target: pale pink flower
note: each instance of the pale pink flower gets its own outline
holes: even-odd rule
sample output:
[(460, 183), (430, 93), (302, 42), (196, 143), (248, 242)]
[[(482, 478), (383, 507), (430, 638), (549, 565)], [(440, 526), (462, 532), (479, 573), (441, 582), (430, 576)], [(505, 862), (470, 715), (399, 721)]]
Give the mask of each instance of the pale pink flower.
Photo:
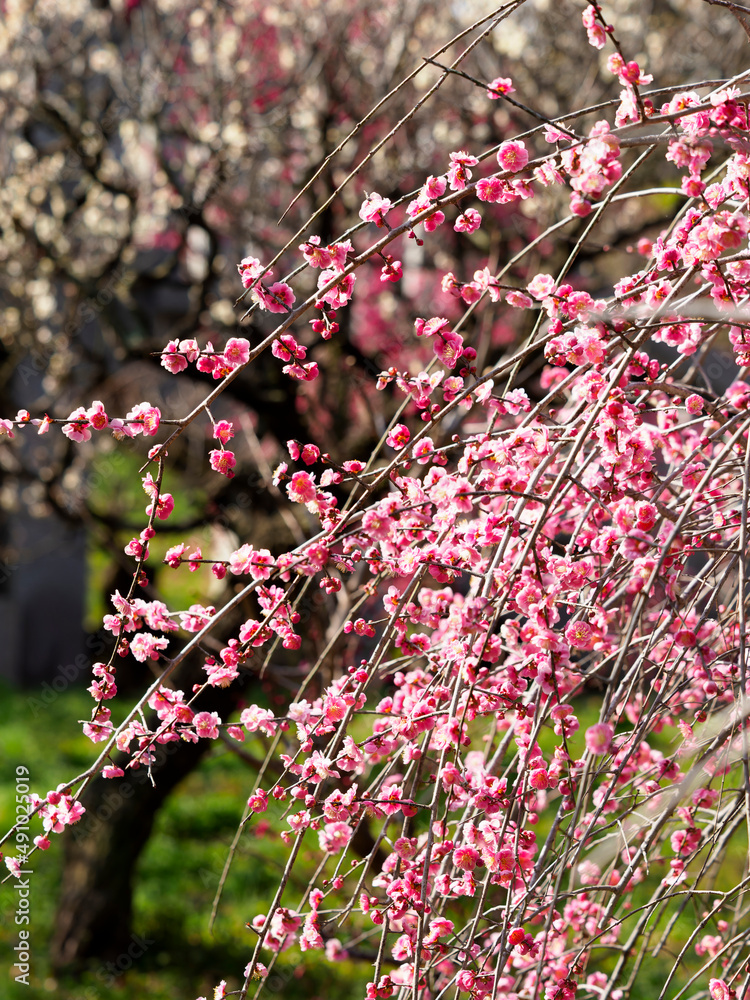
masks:
[(330, 267), (333, 260), (333, 255), (330, 248), (321, 247), (319, 236), (311, 236), (307, 242), (298, 246), (300, 250), (307, 261), (312, 267), (322, 268), (326, 268)]
[(461, 190), (465, 189), (472, 176), (472, 172), (469, 168), (476, 165), (479, 161), (476, 157), (463, 150), (450, 153), (450, 165), (447, 175), (448, 182), (452, 190)]
[[(207, 675), (209, 685), (224, 688), (228, 686), (240, 675), (235, 662), (211, 662), (209, 659), (204, 665), (204, 669)], [(223, 656), (226, 650), (222, 650)]]
[(359, 218), (366, 222), (374, 222), (378, 227), (382, 227), (385, 222), (385, 216), (393, 206), (392, 202), (389, 199), (381, 197), (378, 193), (374, 192), (365, 199), (360, 208), (359, 213)]
[(454, 865), (460, 869), (466, 871), (473, 871), (481, 860), (479, 851), (469, 845), (464, 845), (455, 849), (452, 856)]
[(692, 491), (696, 489), (706, 470), (705, 464), (699, 462), (694, 462), (688, 464), (683, 471), (682, 476), (682, 483), (685, 488)]
[[(245, 257), (238, 266), (237, 264), (243, 287), (248, 288), (254, 283), (263, 272), (263, 266), (257, 258), (249, 257)], [(267, 272), (267, 276), (271, 276), (272, 272)]]
[(11, 874), (15, 877), (20, 879), (22, 875), (21, 860), (20, 858), (6, 856), (4, 859), (5, 864)]
[(310, 362), (304, 365), (297, 362), (289, 365), (285, 365), (282, 370), (285, 374), (298, 380), (309, 381), (313, 381), (319, 376), (319, 370), (316, 362)]
[(353, 833), (353, 829), (349, 824), (342, 822), (332, 822), (325, 825), (323, 829), (319, 831), (319, 841), (321, 850), (331, 853), (337, 853), (346, 847)]
[(133, 436), (142, 433), (146, 436), (152, 436), (156, 434), (159, 428), (161, 414), (159, 409), (144, 401), (131, 409), (126, 415), (125, 420), (129, 435)]
[(268, 579), (274, 567), (275, 563), (270, 551), (266, 549), (260, 549), (255, 552), (251, 561), (250, 572), (254, 579), (263, 580)]
[(160, 364), (171, 373), (176, 374), (184, 370), (188, 367), (188, 360), (180, 351), (180, 347), (179, 343), (176, 339), (169, 342), (163, 350), (161, 356)]
[(96, 712), (95, 718), (83, 725), (83, 732), (92, 742), (97, 743), (101, 742), (109, 738), (114, 731), (114, 728), (110, 721), (111, 709), (100, 706)]
[(342, 944), (338, 938), (329, 938), (325, 943), (325, 951), (326, 959), (331, 962), (340, 961), (344, 961), (349, 957), (349, 953), (344, 949)]
[(587, 750), (594, 755), (603, 755), (609, 752), (614, 734), (614, 729), (612, 725), (607, 723), (598, 723), (586, 729), (585, 738)]
[(550, 143), (556, 143), (570, 140), (570, 135), (552, 125), (545, 125), (543, 129), (545, 140)]
[(273, 712), (255, 704), (243, 710), (240, 717), (240, 721), (244, 727), (249, 732), (254, 732), (258, 730), (270, 736), (274, 734), (277, 728), (274, 719)]
[(570, 198), (570, 209), (573, 214), (579, 217), (584, 218), (588, 216), (593, 209), (592, 203), (580, 195), (578, 191), (573, 191)]
[(476, 979), (475, 974), (469, 970), (463, 970), (456, 976), (456, 985), (460, 992), (471, 992), (475, 989)]
[(549, 776), (548, 772), (544, 767), (532, 770), (529, 776), (529, 783), (531, 787), (537, 790), (543, 790), (549, 787)]
[[(62, 433), (72, 441), (81, 442), (88, 441), (91, 437), (90, 422), (86, 411), (83, 407), (79, 407), (68, 416), (69, 423), (62, 426)], [(13, 436), (10, 432), (11, 423), (7, 422), (9, 430), (9, 436)]]
[(607, 35), (603, 25), (596, 20), (596, 12), (592, 6), (588, 6), (583, 12), (582, 17), (583, 24), (587, 31), (588, 40), (591, 45), (598, 49), (603, 49), (606, 43)]
[(506, 293), (506, 302), (513, 307), (523, 309), (531, 307), (533, 303), (532, 299), (519, 290), (514, 290)]
[(147, 632), (140, 632), (130, 641), (130, 651), (136, 660), (140, 662), (144, 662), (148, 659), (158, 660), (159, 655), (159, 651), (164, 649), (168, 646), (169, 640), (165, 638), (156, 636)]
[(229, 558), (229, 568), (232, 573), (236, 575), (242, 575), (250, 572), (252, 560), (254, 552), (254, 547), (251, 543), (246, 543), (231, 554)]
[(352, 295), (356, 277), (352, 272), (342, 276), (337, 268), (321, 271), (318, 280), (318, 290), (320, 291), (333, 280), (338, 278), (337, 282), (321, 295), (321, 301), (326, 302), (335, 309), (342, 307), (348, 303)]
[(424, 227), (427, 232), (432, 232), (445, 221), (445, 215), (441, 210), (436, 210), (427, 217), (422, 220)]
[(414, 324), (416, 336), (433, 336), (450, 325), (449, 320), (442, 317), (433, 317), (426, 321), (419, 317)]

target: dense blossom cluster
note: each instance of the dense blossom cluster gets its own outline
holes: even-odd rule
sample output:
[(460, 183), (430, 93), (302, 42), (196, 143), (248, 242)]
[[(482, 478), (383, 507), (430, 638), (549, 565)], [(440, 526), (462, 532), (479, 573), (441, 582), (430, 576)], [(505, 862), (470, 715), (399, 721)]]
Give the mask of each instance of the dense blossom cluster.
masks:
[[(168, 684), (180, 632), (200, 638), (222, 621), (222, 609), (197, 604), (182, 612), (137, 596), (158, 522), (172, 515), (166, 441), (149, 453), (155, 471), (144, 476), (147, 526), (125, 549), (137, 562), (131, 593), (114, 595), (104, 623), (115, 644), (107, 663), (95, 663), (90, 691), (96, 704), (84, 732), (104, 749), (98, 766), (114, 781), (124, 773), (108, 759), (114, 747), (130, 755), (129, 768), (149, 765), (156, 743), (217, 738), (274, 740), (280, 776), (268, 777), (247, 798), (248, 817), (274, 810), (293, 863), (300, 843), (321, 853), (321, 878), (297, 905), (286, 874), (274, 908), (251, 919), (257, 943), (245, 980), (268, 971), (259, 961), (291, 948), (322, 949), (333, 962), (347, 957), (347, 936), (375, 940), (375, 971), (366, 998), (442, 996), (451, 990), (477, 998), (623, 997), (633, 945), (649, 916), (688, 887), (701, 889), (706, 911), (691, 947), (723, 978), (704, 978), (714, 1000), (735, 996), (745, 940), (734, 911), (740, 891), (713, 893), (706, 873), (744, 816), (745, 791), (735, 762), (745, 758), (746, 623), (736, 580), (745, 574), (750, 384), (741, 376), (750, 359), (744, 308), (750, 295), (748, 121), (742, 93), (735, 84), (673, 92), (659, 107), (639, 90), (652, 79), (617, 50), (607, 64), (623, 87), (617, 106), (581, 134), (558, 122), (502, 143), (489, 161), (482, 151), (454, 150), (405, 206), (366, 192), (358, 216), (377, 241), (377, 253), (356, 251), (350, 238), (326, 246), (314, 235), (298, 246), (304, 263), (319, 270), (316, 291), (299, 307), (292, 286), (249, 256), (238, 269), (252, 307), (282, 317), (274, 333), (258, 347), (236, 336), (219, 348), (188, 339), (167, 343), (160, 363), (172, 374), (195, 368), (225, 380), (269, 346), (288, 376), (310, 382), (319, 374), (309, 338), (291, 327), (309, 309), (314, 338), (337, 334), (336, 313), (353, 299), (357, 269), (379, 263), (388, 242), (433, 232), (450, 217), (458, 234), (474, 234), (493, 205), (533, 199), (551, 187), (567, 188), (572, 223), (603, 210), (644, 145), (662, 149), (679, 178), (682, 204), (671, 227), (637, 245), (645, 265), (595, 297), (569, 277), (532, 272), (512, 283), (486, 266), (467, 276), (444, 273), (441, 286), (461, 307), (522, 310), (536, 323), (530, 347), (479, 368), (468, 325), (436, 314), (416, 321), (413, 344), (430, 344), (430, 363), (383, 370), (376, 384), (404, 401), (372, 462), (335, 464), (315, 443), (291, 441), (273, 482), (315, 519), (317, 533), (287, 553), (246, 544), (216, 560), (185, 542), (169, 548), (165, 562), (176, 569), (209, 561), (217, 579), (236, 578), (254, 611), (206, 665), (204, 685), (187, 695)], [(200, 709), (202, 688), (232, 684), (243, 669), (254, 669), (277, 644), (292, 652), (302, 645), (300, 602), (309, 582), (346, 613), (336, 635), (359, 636), (360, 659), (276, 712), (254, 703), (234, 721)], [(158, 726), (133, 715), (117, 726), (106, 703), (116, 696), (117, 658), (129, 656), (166, 667), (146, 698)], [(116, 437), (157, 434), (161, 414), (145, 401), (114, 421), (97, 401), (58, 422), (73, 442), (108, 428)], [(80, 807), (66, 790), (34, 802), (47, 835), (78, 819)], [(723, 335), (734, 352), (734, 369), (724, 392), (702, 375), (702, 360)], [(233, 423), (211, 419), (216, 447), (207, 458), (218, 474), (234, 475)], [(519, 365), (534, 350), (545, 357), (539, 400), (512, 383)], [(591, 45), (602, 49), (614, 35), (597, 5), (588, 5), (582, 19)], [(375, 828), (383, 863), (353, 847), (359, 827)], [(23, 414), (1, 424), (8, 434), (31, 423), (45, 433), (53, 421)], [(510, 77), (485, 84), (489, 101), (515, 92)], [(399, 282), (403, 264), (389, 255), (382, 270), (387, 282)]]

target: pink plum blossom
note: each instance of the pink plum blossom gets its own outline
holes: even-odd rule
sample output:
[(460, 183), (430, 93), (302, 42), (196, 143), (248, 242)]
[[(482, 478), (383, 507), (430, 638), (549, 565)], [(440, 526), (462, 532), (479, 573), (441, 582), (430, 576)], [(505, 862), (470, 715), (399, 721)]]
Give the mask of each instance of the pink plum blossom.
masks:
[(586, 747), (589, 752), (595, 755), (603, 755), (609, 752), (614, 734), (614, 729), (612, 725), (607, 723), (597, 723), (586, 730), (585, 737)]
[(487, 90), (487, 94), (490, 99), (497, 100), (502, 95), (513, 93), (515, 89), (510, 78), (497, 77), (488, 84)]
[(523, 169), (529, 161), (529, 154), (523, 141), (519, 140), (509, 140), (502, 143), (497, 154), (497, 159), (500, 166), (503, 170), (511, 172), (517, 172)]

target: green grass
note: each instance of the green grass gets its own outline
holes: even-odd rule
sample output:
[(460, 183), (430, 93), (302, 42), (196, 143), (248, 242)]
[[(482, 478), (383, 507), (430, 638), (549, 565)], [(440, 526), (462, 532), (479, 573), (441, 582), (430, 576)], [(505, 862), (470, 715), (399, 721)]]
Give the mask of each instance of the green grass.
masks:
[[(244, 926), (258, 913), (268, 911), (288, 851), (278, 837), (248, 835), (242, 840), (229, 875), (213, 932), (208, 929), (211, 907), (230, 844), (255, 775), (244, 762), (220, 747), (166, 800), (137, 868), (134, 897), (134, 933), (151, 943), (127, 971), (116, 977), (97, 964), (76, 977), (53, 977), (48, 956), (63, 861), (61, 845), (55, 837), (49, 851), (35, 854), (32, 868), (30, 937), (32, 952), (30, 987), (12, 981), (13, 946), (20, 940), (13, 916), (17, 901), (11, 880), (0, 887), (0, 949), (4, 1000), (39, 1000), (52, 996), (61, 1000), (123, 1000), (147, 997), (151, 1000), (192, 1000), (201, 995), (211, 997), (220, 979), (227, 979), (229, 988), (238, 988), (254, 944), (254, 934)], [(0, 829), (3, 833), (12, 825), (15, 807), (15, 767), (28, 767), (31, 790), (41, 794), (84, 769), (95, 758), (96, 748), (82, 735), (76, 721), (89, 715), (91, 698), (82, 689), (70, 689), (52, 698), (50, 689), (21, 692), (0, 685)], [(347, 961), (331, 967), (320, 954), (308, 953), (303, 968), (297, 948), (281, 955), (263, 996), (281, 992), (290, 1000), (362, 996), (369, 968)], [(289, 884), (289, 905), (294, 905), (300, 897), (312, 866)], [(41, 832), (41, 825), (32, 820), (32, 837)], [(16, 854), (12, 841), (3, 848), (6, 854)]]

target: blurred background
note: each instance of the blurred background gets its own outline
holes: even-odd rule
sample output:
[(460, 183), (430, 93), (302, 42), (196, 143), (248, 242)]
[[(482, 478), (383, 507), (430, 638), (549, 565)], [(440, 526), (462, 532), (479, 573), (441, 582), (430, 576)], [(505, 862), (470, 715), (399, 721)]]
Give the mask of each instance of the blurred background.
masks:
[[(206, 0), (0, 0), (0, 415), (62, 416), (99, 398), (112, 417), (147, 399), (167, 416), (183, 416), (206, 395), (213, 380), (194, 371), (174, 379), (158, 364), (167, 340), (196, 337), (202, 346), (239, 335), (256, 342), (269, 329), (258, 316), (243, 320), (236, 263), (249, 254), (266, 262), (293, 239), (274, 271), (279, 279), (297, 265), (298, 229), (332, 242), (354, 224), (365, 191), (399, 200), (448, 167), (448, 153), (461, 147), (475, 154), (536, 124), (523, 110), (486, 98), (485, 85), (498, 75), (512, 77), (518, 100), (547, 116), (617, 98), (618, 88), (580, 27), (583, 3), (529, 0), (477, 47), (463, 68), (472, 78), (454, 75), (412, 115), (442, 71), (431, 64), (394, 91), (428, 56), (492, 11), (491, 3), (414, 0)], [(230, 974), (237, 984), (253, 943), (243, 925), (270, 900), (285, 854), (270, 822), (265, 839), (242, 844), (212, 933), (207, 924), (229, 844), (265, 751), (259, 743), (238, 754), (227, 747), (186, 747), (158, 762), (155, 787), (133, 780), (126, 795), (102, 781), (86, 791), (88, 821), (36, 862), (32, 885), (32, 988), (9, 981), (7, 996), (103, 999), (111, 996), (194, 997)], [(403, 240), (403, 281), (383, 288), (378, 267), (361, 270), (353, 306), (339, 314), (340, 332), (325, 342), (297, 330), (322, 371), (315, 383), (293, 382), (265, 355), (231, 384), (212, 413), (236, 424), (237, 475), (230, 481), (207, 471), (208, 420), (195, 421), (172, 449), (165, 486), (176, 498), (175, 513), (153, 542), (148, 596), (183, 610), (194, 602), (222, 604), (232, 592), (203, 566), (190, 575), (159, 564), (168, 547), (182, 541), (220, 558), (246, 541), (281, 552), (311, 528), (271, 484), (271, 469), (286, 456), (286, 440), (312, 441), (336, 460), (368, 457), (398, 403), (374, 386), (379, 371), (420, 357), (411, 333), (415, 316), (458, 316), (456, 302), (439, 289), (444, 271), (470, 276), (477, 266), (496, 270), (566, 212), (566, 192), (548, 188), (544, 201), (485, 207), (483, 228), (459, 240), (448, 224), (426, 246)], [(81, 447), (54, 431), (41, 438), (30, 430), (0, 444), (0, 751), (3, 830), (12, 822), (14, 765), (29, 767), (32, 789), (41, 793), (86, 768), (94, 753), (76, 721), (88, 717), (91, 662), (107, 658), (112, 642), (100, 625), (113, 591), (127, 592), (134, 565), (122, 548), (145, 525), (139, 470), (148, 444), (99, 437)], [(662, 83), (684, 84), (731, 75), (745, 67), (747, 39), (729, 12), (694, 0), (618, 0), (608, 6), (624, 49)], [(656, 234), (675, 207), (675, 196), (667, 193), (617, 207), (580, 254), (569, 281), (594, 293), (607, 287), (641, 236)], [(326, 608), (310, 602), (304, 648), (294, 657), (276, 659), (262, 682), (254, 674), (203, 707), (227, 713), (255, 700), (279, 710), (326, 642)], [(331, 972), (319, 958), (304, 969), (283, 956), (266, 993), (344, 997), (368, 980), (368, 954), (355, 953)], [(469, 326), (481, 365), (494, 361), (530, 331), (507, 309), (474, 313)], [(574, 225), (541, 242), (510, 277), (560, 269), (580, 229)], [(149, 666), (122, 660), (117, 674), (126, 704), (152, 679)], [(403, 118), (402, 126), (360, 173), (334, 194), (371, 149)], [(435, 60), (449, 64), (478, 33), (475, 28)], [(537, 392), (541, 358), (520, 375), (530, 394)], [(18, 928), (4, 920), (0, 943), (10, 957)], [(356, 653), (354, 646), (332, 649), (330, 671)], [(201, 663), (186, 662), (180, 684), (189, 687)], [(638, 180), (659, 188), (664, 163)], [(312, 288), (309, 273), (295, 279), (298, 297)], [(4, 915), (13, 908), (12, 888), (0, 889)]]

